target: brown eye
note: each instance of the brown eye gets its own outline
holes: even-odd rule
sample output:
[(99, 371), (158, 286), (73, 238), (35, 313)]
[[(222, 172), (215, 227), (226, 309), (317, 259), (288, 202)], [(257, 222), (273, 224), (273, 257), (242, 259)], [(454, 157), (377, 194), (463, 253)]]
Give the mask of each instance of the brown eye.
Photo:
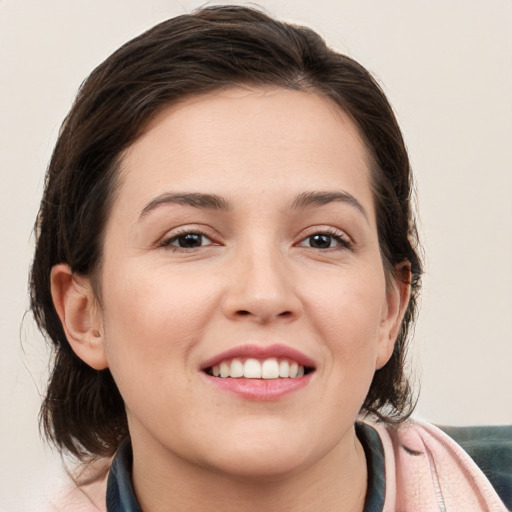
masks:
[(313, 248), (324, 249), (331, 248), (333, 241), (333, 236), (326, 234), (315, 234), (309, 238), (309, 246)]
[(200, 233), (194, 232), (188, 232), (173, 237), (169, 239), (162, 244), (164, 246), (168, 246), (181, 248), (186, 249), (192, 249), (200, 247), (211, 244), (210, 239), (206, 236)]
[(307, 237), (301, 241), (300, 246), (315, 249), (323, 250), (341, 248), (351, 248), (351, 243), (342, 236), (337, 234), (325, 233), (320, 232), (314, 234)]

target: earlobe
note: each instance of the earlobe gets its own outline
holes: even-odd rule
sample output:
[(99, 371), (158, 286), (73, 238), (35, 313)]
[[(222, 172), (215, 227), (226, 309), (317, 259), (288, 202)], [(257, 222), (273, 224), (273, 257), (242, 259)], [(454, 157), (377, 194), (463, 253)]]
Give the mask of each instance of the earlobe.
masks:
[(391, 277), (386, 296), (386, 304), (381, 322), (380, 342), (376, 364), (376, 369), (380, 369), (386, 364), (392, 355), (397, 338), (401, 328), (403, 319), (409, 303), (411, 291), (411, 272), (409, 262), (401, 263), (397, 268), (397, 273), (399, 277)]
[(76, 355), (95, 370), (102, 370), (108, 367), (100, 317), (97, 304), (89, 278), (74, 274), (67, 264), (59, 264), (52, 267), (51, 278), (51, 292), (54, 305), (63, 327), (64, 332), (69, 343)]

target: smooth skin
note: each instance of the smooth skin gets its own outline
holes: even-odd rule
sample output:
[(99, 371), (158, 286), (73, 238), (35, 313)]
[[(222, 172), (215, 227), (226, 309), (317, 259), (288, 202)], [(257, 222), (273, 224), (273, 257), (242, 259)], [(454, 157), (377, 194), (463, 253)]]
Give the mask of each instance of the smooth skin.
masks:
[[(138, 498), (145, 512), (172, 510), (197, 512), (214, 508), (225, 511), (362, 511), (367, 481), (366, 458), (353, 426), (376, 370), (386, 364), (391, 354), (409, 297), (408, 285), (386, 277), (379, 249), (374, 202), (370, 186), (370, 158), (354, 122), (331, 101), (317, 94), (280, 89), (235, 88), (189, 99), (160, 112), (141, 136), (122, 156), (120, 179), (106, 231), (100, 277), (102, 296), (98, 298), (88, 277), (74, 275), (65, 263), (55, 266), (51, 275), (54, 300), (69, 341), (80, 358), (96, 369), (110, 369), (125, 401), (134, 453), (133, 483)], [(215, 387), (200, 368), (205, 361), (226, 350), (249, 343), (259, 345), (279, 344), (296, 348), (315, 362), (315, 369), (307, 385), (274, 401), (251, 400)]]

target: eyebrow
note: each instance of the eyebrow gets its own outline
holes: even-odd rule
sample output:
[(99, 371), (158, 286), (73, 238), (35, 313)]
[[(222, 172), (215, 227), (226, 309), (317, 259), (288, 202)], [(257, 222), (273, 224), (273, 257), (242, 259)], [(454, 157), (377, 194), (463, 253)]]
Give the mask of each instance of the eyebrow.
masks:
[(231, 207), (227, 200), (215, 194), (195, 193), (164, 193), (149, 202), (143, 209), (139, 217), (140, 220), (153, 210), (162, 205), (169, 204), (177, 204), (191, 206), (196, 208), (200, 208), (216, 210), (229, 210)]
[[(224, 198), (215, 194), (197, 193), (164, 193), (149, 202), (142, 210), (138, 220), (140, 220), (153, 210), (162, 205), (169, 204), (177, 204), (206, 209), (227, 211), (231, 209), (231, 204)], [(304, 209), (321, 206), (333, 202), (342, 202), (354, 207), (361, 212), (368, 222), (368, 215), (365, 209), (359, 201), (350, 193), (343, 191), (310, 191), (299, 194), (292, 203), (292, 208), (297, 209)]]
[(362, 214), (368, 222), (368, 214), (360, 202), (350, 193), (343, 191), (337, 191), (333, 192), (329, 191), (312, 191), (310, 192), (305, 192), (298, 195), (292, 204), (292, 207), (298, 209), (303, 209), (321, 206), (333, 202), (342, 202), (354, 207)]

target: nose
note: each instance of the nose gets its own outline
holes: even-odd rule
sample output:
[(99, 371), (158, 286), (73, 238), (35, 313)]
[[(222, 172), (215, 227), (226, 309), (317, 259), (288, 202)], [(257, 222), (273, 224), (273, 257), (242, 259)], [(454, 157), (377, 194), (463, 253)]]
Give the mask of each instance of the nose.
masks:
[(255, 251), (248, 250), (236, 256), (234, 264), (230, 267), (227, 280), (228, 284), (222, 303), (224, 315), (233, 320), (242, 321), (249, 321), (262, 324), (277, 322), (287, 323), (295, 320), (300, 316), (302, 309), (302, 304), (296, 290), (293, 275), (290, 266), (286, 262), (286, 257), (277, 250), (266, 249)]

